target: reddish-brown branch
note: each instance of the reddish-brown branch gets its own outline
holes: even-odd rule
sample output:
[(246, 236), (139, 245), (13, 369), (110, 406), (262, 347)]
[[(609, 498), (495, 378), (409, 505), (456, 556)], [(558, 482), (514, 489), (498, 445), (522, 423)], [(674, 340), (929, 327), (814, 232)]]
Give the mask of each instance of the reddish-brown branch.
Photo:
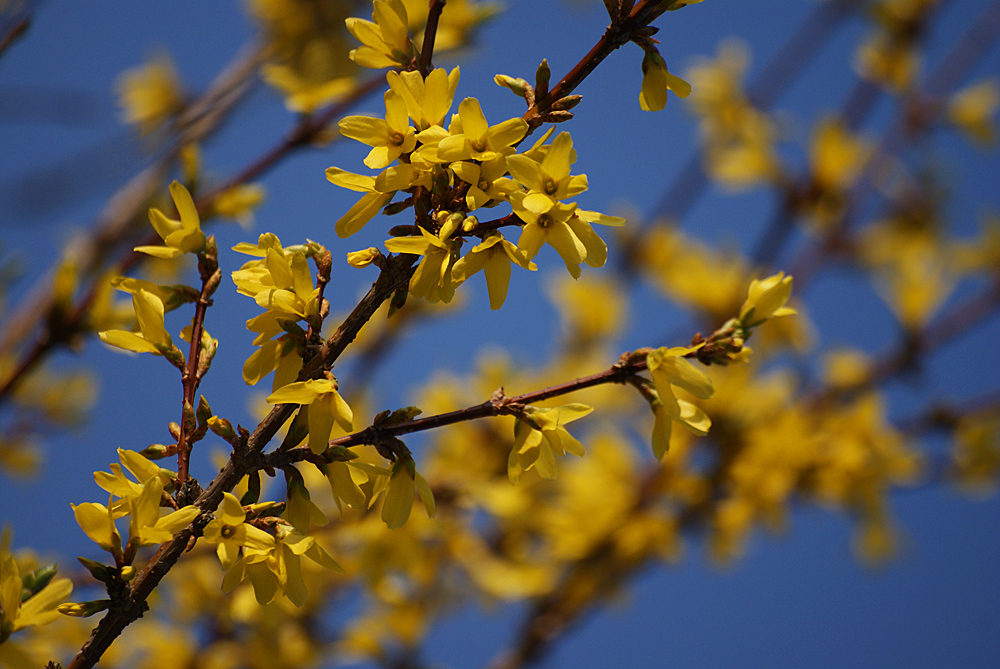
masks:
[[(596, 386), (611, 383), (627, 383), (631, 377), (646, 368), (646, 359), (642, 358), (624, 363), (619, 363), (602, 372), (557, 385), (515, 396), (506, 396), (500, 389), (489, 400), (477, 405), (454, 411), (416, 419), (395, 425), (376, 428), (370, 427), (359, 432), (330, 441), (330, 446), (352, 447), (364, 444), (378, 443), (382, 440), (406, 434), (444, 427), (453, 424), (493, 416), (517, 414), (523, 407), (549, 399)], [(273, 454), (267, 458), (267, 466), (278, 467), (312, 458), (312, 453), (309, 448), (302, 446)]]
[(433, 68), (432, 59), (439, 19), (447, 0), (429, 0), (429, 11), (423, 41), (421, 47), (420, 72), (425, 79), (430, 73)]
[(25, 35), (30, 26), (30, 17), (26, 17), (14, 22), (2, 37), (0, 37), (0, 56), (14, 43)]

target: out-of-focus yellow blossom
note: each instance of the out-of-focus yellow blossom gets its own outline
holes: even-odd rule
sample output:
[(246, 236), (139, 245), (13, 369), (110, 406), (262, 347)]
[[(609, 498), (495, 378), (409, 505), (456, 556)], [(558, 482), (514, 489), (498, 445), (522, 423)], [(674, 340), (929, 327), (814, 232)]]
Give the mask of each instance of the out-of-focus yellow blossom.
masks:
[(350, 33), (363, 45), (351, 50), (349, 57), (360, 66), (376, 69), (399, 66), (405, 68), (419, 54), (408, 36), (408, 16), (402, 0), (373, 0), (373, 22), (357, 18), (348, 18), (345, 23)]
[(164, 241), (165, 246), (143, 246), (135, 247), (135, 251), (161, 258), (174, 258), (186, 253), (199, 253), (205, 250), (206, 238), (200, 227), (200, 219), (192, 197), (186, 188), (176, 180), (170, 184), (169, 189), (176, 208), (180, 216), (180, 220), (168, 219), (158, 208), (150, 208), (149, 213), (149, 220), (156, 232)]
[(119, 330), (104, 331), (99, 333), (101, 340), (112, 346), (135, 352), (145, 352), (162, 355), (174, 348), (171, 337), (165, 328), (163, 303), (158, 296), (139, 288), (132, 296), (133, 307), (136, 314), (138, 333)]
[(0, 436), (0, 471), (7, 476), (29, 477), (37, 473), (42, 458), (37, 446), (31, 439), (24, 437), (16, 437)]
[(691, 85), (679, 77), (670, 73), (661, 55), (654, 49), (646, 49), (642, 62), (643, 80), (639, 98), (642, 111), (659, 111), (665, 107), (667, 99), (667, 91), (673, 91), (679, 98), (687, 98), (691, 91)]
[[(387, 72), (387, 80), (390, 87), (404, 102), (409, 116), (413, 121), (418, 132), (436, 125), (441, 126), (451, 106), (459, 80), (459, 68), (455, 66), (449, 74), (442, 68), (435, 69), (425, 79), (418, 71)], [(453, 9), (449, 6), (449, 12)]]
[(698, 406), (676, 397), (672, 386), (679, 387), (700, 399), (709, 399), (714, 391), (712, 380), (683, 357), (697, 349), (682, 347), (668, 348), (664, 347), (647, 353), (647, 366), (653, 379), (657, 397), (651, 404), (654, 414), (654, 428), (652, 438), (652, 448), (657, 459), (662, 459), (669, 447), (672, 422), (679, 422), (699, 436), (705, 436), (711, 425), (711, 420)]
[(392, 475), (387, 485), (381, 516), (383, 521), (389, 529), (396, 529), (405, 525), (410, 515), (414, 501), (415, 493), (419, 496), (426, 510), (428, 517), (433, 518), (436, 510), (433, 494), (427, 481), (417, 472), (411, 459), (399, 459), (393, 467)]
[(452, 280), (452, 268), (457, 256), (457, 248), (455, 242), (440, 239), (423, 228), (420, 228), (421, 237), (403, 237), (386, 240), (385, 245), (390, 252), (416, 254), (424, 256), (410, 280), (409, 291), (414, 297), (425, 298), (431, 302), (450, 302), (454, 295), (455, 286)]
[(501, 308), (505, 300), (509, 285), (512, 263), (533, 271), (537, 269), (536, 265), (528, 259), (523, 251), (505, 239), (497, 232), (485, 237), (481, 243), (471, 249), (469, 253), (456, 262), (452, 271), (453, 280), (460, 284), (482, 269), (486, 278), (491, 309), (496, 310)]
[(126, 122), (138, 125), (143, 136), (152, 133), (184, 107), (184, 94), (175, 69), (169, 55), (163, 53), (146, 64), (125, 72), (118, 78), (116, 86), (119, 97), (119, 104), (123, 109)]
[(216, 517), (205, 526), (203, 535), (206, 541), (217, 544), (217, 554), (224, 570), (228, 570), (235, 564), (241, 549), (245, 548), (257, 551), (268, 551), (273, 549), (275, 544), (274, 536), (246, 522), (246, 513), (239, 501), (235, 496), (227, 492), (216, 513)]
[(309, 447), (316, 454), (324, 452), (328, 447), (331, 432), (335, 423), (348, 432), (353, 431), (353, 411), (339, 393), (336, 380), (332, 378), (324, 378), (290, 383), (278, 389), (267, 398), (268, 403), (275, 404), (291, 403), (290, 404), (308, 405)]
[(733, 41), (722, 44), (716, 61), (704, 61), (685, 72), (695, 92), (690, 98), (690, 107), (700, 121), (700, 129), (703, 140), (707, 172), (715, 179), (732, 188), (744, 188), (775, 178), (780, 172), (780, 165), (774, 147), (777, 135), (774, 125), (768, 116), (753, 106), (742, 89), (742, 80), (749, 63), (749, 56), (745, 46)]
[(41, 410), (47, 419), (58, 425), (67, 426), (77, 425), (84, 421), (97, 396), (97, 380), (92, 374), (85, 370), (54, 373), (48, 367), (27, 376), (16, 388), (13, 395), (19, 406)]
[(855, 71), (862, 77), (898, 91), (907, 89), (911, 85), (920, 66), (920, 58), (913, 45), (902, 43), (890, 36), (882, 33), (874, 33), (859, 46), (855, 58)]
[(949, 120), (973, 141), (986, 146), (996, 145), (997, 135), (993, 120), (1000, 104), (1000, 80), (993, 77), (959, 91), (949, 101), (946, 112)]
[(245, 229), (249, 228), (253, 221), (253, 213), (263, 202), (265, 198), (265, 191), (262, 185), (256, 184), (241, 184), (228, 189), (217, 196), (213, 204), (214, 211), (221, 216), (234, 219)]
[(995, 493), (1000, 483), (1000, 419), (996, 415), (982, 414), (973, 414), (963, 418), (955, 430), (951, 474), (961, 488), (971, 493), (983, 496)]
[[(503, 7), (500, 3), (488, 2), (475, 2), (471, 0), (450, 0), (446, 10), (440, 16), (434, 44), (435, 52), (458, 48), (468, 43), (474, 31), (487, 20), (501, 11)], [(415, 40), (418, 47), (422, 45), (423, 28), (427, 21), (429, 4), (421, 0), (403, 0), (408, 15), (410, 28), (415, 31)]]
[(951, 251), (952, 261), (958, 271), (965, 273), (978, 273), (995, 274), (1000, 272), (1000, 217), (993, 213), (985, 217), (981, 222), (979, 235), (968, 242), (962, 241), (953, 245)]
[(753, 280), (750, 285), (747, 299), (741, 308), (739, 318), (744, 328), (750, 329), (758, 326), (769, 319), (796, 314), (795, 310), (785, 306), (791, 294), (792, 286), (792, 276), (784, 276), (784, 271), (761, 280)]
[(557, 474), (556, 456), (568, 452), (581, 458), (586, 454), (583, 445), (571, 435), (563, 426), (592, 412), (594, 408), (581, 404), (570, 404), (557, 407), (544, 409), (529, 407), (527, 411), (527, 418), (531, 423), (518, 419), (514, 428), (514, 442), (508, 461), (508, 477), (512, 483), (518, 483), (523, 472), (535, 469), (541, 478), (554, 479)]
[(356, 88), (355, 77), (345, 76), (327, 80), (323, 79), (316, 81), (303, 76), (292, 67), (284, 64), (269, 63), (262, 66), (261, 73), (264, 80), (284, 93), (286, 107), (289, 111), (307, 114), (324, 105), (338, 100), (346, 96)]
[(833, 191), (844, 191), (853, 184), (872, 155), (873, 149), (870, 141), (854, 136), (841, 120), (832, 118), (820, 121), (814, 131), (811, 144), (810, 161), (811, 173), (821, 188)]
[(870, 266), (878, 270), (880, 292), (903, 326), (912, 329), (924, 325), (954, 289), (956, 277), (949, 258), (941, 252), (941, 242), (938, 235), (924, 222), (902, 218), (874, 223), (866, 229), (859, 247), (861, 257)]
[(650, 226), (637, 243), (640, 264), (667, 296), (686, 306), (696, 308), (708, 314), (719, 322), (725, 321), (740, 303), (749, 271), (744, 261), (740, 258), (711, 249), (686, 236), (674, 226), (661, 223)]
[(556, 276), (547, 288), (550, 299), (559, 309), (563, 322), (563, 332), (568, 341), (570, 350), (575, 345), (585, 345), (612, 339), (626, 326), (628, 309), (628, 296), (611, 277), (600, 274), (591, 274), (578, 280), (572, 280), (564, 275)]
[(869, 356), (860, 351), (854, 350), (840, 350), (827, 353), (824, 362), (824, 380), (831, 388), (842, 388), (846, 389), (856, 387), (863, 383), (870, 375), (873, 362)]
[(42, 626), (53, 622), (61, 617), (56, 607), (72, 593), (73, 585), (69, 579), (61, 578), (53, 579), (49, 583), (26, 599), (22, 599), (25, 585), (17, 563), (9, 548), (10, 533), (5, 530), (0, 545), (0, 644), (4, 643), (13, 633), (30, 626)]
[(386, 110), (386, 119), (381, 119), (362, 116), (349, 116), (342, 119), (339, 123), (341, 134), (373, 147), (371, 151), (364, 160), (365, 165), (373, 169), (381, 169), (388, 166), (403, 154), (410, 153), (415, 148), (416, 140), (413, 128), (409, 124), (406, 104), (401, 96), (390, 88), (384, 95)]
[(457, 120), (453, 119), (449, 135), (442, 138), (437, 144), (437, 155), (439, 160), (446, 162), (469, 160), (487, 161), (502, 156), (509, 156), (515, 152), (513, 145), (525, 136), (529, 125), (520, 117), (512, 118), (490, 127), (476, 98), (466, 98), (459, 105)]

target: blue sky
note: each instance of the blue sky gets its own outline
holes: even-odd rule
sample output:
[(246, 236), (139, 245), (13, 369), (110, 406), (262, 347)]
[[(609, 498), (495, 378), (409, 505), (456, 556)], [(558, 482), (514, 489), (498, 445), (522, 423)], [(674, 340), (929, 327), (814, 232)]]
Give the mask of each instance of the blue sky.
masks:
[[(692, 541), (678, 567), (650, 569), (637, 578), (620, 605), (597, 614), (567, 636), (544, 666), (862, 666), (1000, 666), (1000, 500), (971, 501), (939, 486), (894, 495), (893, 509), (907, 536), (900, 560), (873, 573), (851, 558), (849, 522), (812, 507), (796, 513), (785, 537), (755, 536), (746, 559), (723, 571), (709, 566), (699, 541)], [(190, 91), (202, 89), (254, 31), (239, 1), (202, 1), (82, 3), (52, 0), (40, 3), (29, 34), (0, 59), (0, 239), (4, 252), (21, 252), (27, 275), (13, 290), (24, 290), (60, 252), (62, 244), (95, 217), (107, 196), (140, 165), (142, 155), (117, 117), (112, 95), (116, 75), (162, 49), (169, 52)], [(69, 435), (57, 435), (45, 443), (46, 471), (38, 481), (0, 481), (0, 519), (14, 526), (16, 543), (66, 557), (93, 552), (74, 521), (68, 503), (94, 499), (96, 490), (88, 473), (115, 460), (115, 447), (138, 448), (167, 439), (165, 423), (176, 419), (176, 373), (151, 355), (127, 359), (93, 343), (81, 355), (59, 354), (57, 363), (101, 369), (102, 394), (90, 424)], [(694, 122), (675, 98), (657, 115), (638, 111), (641, 51), (630, 44), (614, 54), (576, 92), (585, 96), (570, 129), (580, 156), (573, 172), (588, 173), (591, 189), (579, 199), (582, 208), (610, 212), (626, 203), (648, 216), (696, 144)], [(546, 279), (562, 269), (556, 256), (542, 254), (539, 276), (518, 273), (503, 311), (489, 311), (481, 284), (471, 305), (456, 317), (418, 327), (374, 376), (387, 407), (405, 402), (408, 389), (392, 382), (400, 373), (418, 386), (438, 367), (467, 372), (481, 349), (500, 346), (522, 363), (539, 362), (551, 348), (558, 318), (542, 296)], [(520, 101), (491, 81), (496, 72), (529, 78), (543, 56), (560, 77), (589, 49), (608, 23), (601, 2), (510, 2), (506, 12), (481, 32), (480, 47), (464, 55), (458, 97), (478, 96), (491, 123), (521, 113)], [(331, 165), (359, 171), (363, 148), (345, 143), (292, 156), (263, 180), (269, 195), (249, 236), (234, 225), (215, 229), (221, 250), (268, 229), (290, 243), (310, 236), (344, 252), (380, 243), (383, 235), (373, 225), (346, 244), (334, 238), (333, 223), (356, 196), (327, 184), (322, 172)], [(695, 57), (715, 55), (720, 39), (737, 35), (753, 53), (752, 77), (815, 6), (808, 0), (708, 1), (659, 19), (661, 51), (672, 71), (682, 71)], [(892, 415), (910, 416), (936, 388), (941, 398), (961, 400), (996, 386), (1000, 324), (995, 316), (952, 349), (931, 358), (922, 378), (891, 384)], [(878, 297), (843, 270), (826, 273), (804, 295), (825, 345), (862, 343), (877, 351), (893, 342), (894, 327)], [(853, 82), (848, 56), (865, 28), (855, 19), (838, 31), (819, 59), (779, 101), (792, 139), (806, 137), (813, 119), (836, 108)], [(256, 313), (248, 300), (223, 287), (207, 326), (224, 344), (203, 389), (216, 412), (250, 424), (240, 366), (252, 349), (242, 322)], [(204, 151), (205, 168), (221, 176), (237, 170), (282, 136), (293, 120), (276, 96), (262, 86)], [(999, 210), (1000, 160), (945, 137), (939, 156), (956, 193), (947, 210), (958, 229), (971, 234), (982, 210)], [(711, 241), (751, 249), (771, 210), (773, 197), (760, 191), (729, 198), (713, 187), (684, 221), (684, 230)], [(427, 659), (458, 667), (482, 664), (510, 637), (517, 610), (502, 609), (493, 617), (455, 616), (433, 632)], [(690, 325), (646, 288), (637, 287), (632, 299), (639, 307), (622, 341), (622, 351)], [(933, 64), (988, 4), (985, 0), (951, 0), (930, 40), (928, 59)], [(335, 312), (349, 308), (373, 278), (341, 265), (333, 280), (344, 288), (332, 306)], [(51, 195), (52, 208), (34, 215), (17, 207), (25, 173)], [(68, 99), (75, 113), (67, 123), (55, 111), (38, 114), (39, 100)], [(435, 344), (460, 332), (462, 340), (480, 343), (463, 357)], [(993, 48), (972, 78), (1000, 73), (1000, 50)], [(883, 127), (895, 111), (885, 102), (876, 112), (876, 127)], [(372, 97), (356, 112), (382, 114), (381, 100)], [(222, 252), (224, 271), (242, 262), (234, 253)], [(211, 467), (204, 462), (198, 476), (210, 479)], [(62, 186), (71, 187), (66, 203), (59, 197)]]

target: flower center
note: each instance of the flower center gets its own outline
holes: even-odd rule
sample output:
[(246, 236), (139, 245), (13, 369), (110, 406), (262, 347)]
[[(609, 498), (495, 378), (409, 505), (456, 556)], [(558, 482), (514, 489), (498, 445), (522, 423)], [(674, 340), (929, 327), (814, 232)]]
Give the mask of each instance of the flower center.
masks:
[(236, 527), (231, 525), (223, 525), (220, 533), (223, 539), (230, 539), (235, 535), (236, 531)]
[(547, 178), (544, 183), (544, 192), (548, 195), (554, 195), (558, 189), (558, 184), (551, 178)]
[(490, 182), (486, 180), (481, 180), (477, 185), (477, 187), (481, 190), (485, 192), (486, 191), (490, 188), (491, 184)]
[(398, 132), (393, 132), (389, 134), (388, 140), (390, 144), (397, 147), (402, 146), (404, 142), (404, 138), (402, 134)]
[(543, 228), (548, 228), (553, 222), (553, 220), (549, 214), (545, 213), (540, 215), (538, 219), (538, 225)]
[(474, 150), (478, 152), (482, 152), (486, 150), (486, 141), (481, 139), (471, 140), (471, 145)]

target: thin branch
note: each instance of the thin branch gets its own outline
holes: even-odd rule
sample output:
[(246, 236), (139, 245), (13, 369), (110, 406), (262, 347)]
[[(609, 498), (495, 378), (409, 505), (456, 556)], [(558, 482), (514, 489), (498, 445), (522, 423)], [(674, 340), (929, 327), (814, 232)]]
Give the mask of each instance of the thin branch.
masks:
[(424, 39), (421, 46), (420, 71), (423, 77), (427, 77), (433, 69), (432, 58), (438, 24), (441, 13), (446, 3), (446, 0), (430, 0), (428, 17), (425, 29)]
[(13, 44), (24, 36), (29, 28), (31, 23), (30, 17), (25, 17), (13, 23), (13, 24), (0, 39), (0, 57)]

